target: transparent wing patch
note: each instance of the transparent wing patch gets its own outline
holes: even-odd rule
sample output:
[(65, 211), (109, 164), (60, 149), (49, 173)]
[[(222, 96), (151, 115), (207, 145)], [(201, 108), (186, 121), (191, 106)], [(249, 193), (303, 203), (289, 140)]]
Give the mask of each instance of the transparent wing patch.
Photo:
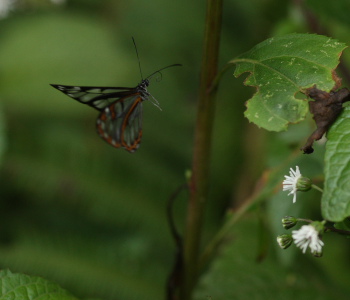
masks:
[(117, 148), (123, 147), (130, 152), (134, 152), (139, 146), (141, 140), (142, 134), (142, 96), (138, 93), (122, 98), (103, 109), (98, 118), (96, 123), (97, 131), (101, 138), (111, 145)]

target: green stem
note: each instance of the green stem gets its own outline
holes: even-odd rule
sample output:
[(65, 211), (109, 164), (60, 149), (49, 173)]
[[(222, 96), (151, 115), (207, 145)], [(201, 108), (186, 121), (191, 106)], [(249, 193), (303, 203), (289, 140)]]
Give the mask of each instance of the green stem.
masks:
[(259, 202), (266, 198), (268, 194), (273, 194), (272, 188), (269, 192), (264, 192), (260, 194), (257, 194), (250, 198), (233, 213), (228, 217), (225, 223), (221, 229), (217, 233), (214, 237), (208, 244), (200, 257), (200, 261), (199, 266), (200, 269), (204, 269), (207, 264), (211, 259), (216, 252), (218, 248), (225, 239), (229, 235), (237, 221), (255, 205)]
[(203, 56), (202, 60), (201, 73), (195, 131), (193, 156), (192, 175), (189, 186), (190, 190), (190, 195), (188, 207), (184, 241), (183, 266), (181, 294), (181, 300), (187, 300), (191, 299), (192, 291), (196, 283), (198, 276), (198, 262), (203, 220), (204, 209), (207, 199), (209, 180), (210, 151), (211, 149), (212, 131), (215, 109), (216, 88), (212, 88), (213, 81), (217, 74), (222, 12), (222, 4), (223, 0), (207, 0), (206, 26), (205, 30)]
[(216, 252), (217, 249), (222, 242), (225, 238), (231, 232), (234, 225), (251, 207), (255, 203), (254, 199), (253, 201), (249, 201), (244, 204), (235, 212), (230, 215), (223, 226), (216, 234), (214, 237), (208, 244), (200, 257), (199, 264), (199, 269), (204, 269), (207, 264), (211, 259)]
[(253, 194), (249, 198), (244, 201), (244, 203), (233, 212), (228, 215), (223, 226), (216, 234), (210, 242), (208, 243), (200, 257), (199, 264), (199, 269), (204, 269), (215, 254), (217, 250), (224, 240), (229, 236), (233, 229), (235, 224), (249, 211), (258, 204), (268, 198), (272, 196), (280, 185), (280, 169), (285, 166), (283, 165), (273, 171), (265, 172), (262, 176), (258, 181), (257, 189), (254, 190)]
[(311, 187), (321, 192), (322, 193), (323, 193), (323, 189), (322, 189), (316, 185), (312, 184)]
[(345, 235), (350, 235), (350, 231), (339, 229), (338, 229), (331, 227), (327, 227), (326, 226), (325, 231), (330, 231)]
[(307, 223), (311, 223), (314, 221), (309, 219), (298, 218), (298, 221), (307, 222)]

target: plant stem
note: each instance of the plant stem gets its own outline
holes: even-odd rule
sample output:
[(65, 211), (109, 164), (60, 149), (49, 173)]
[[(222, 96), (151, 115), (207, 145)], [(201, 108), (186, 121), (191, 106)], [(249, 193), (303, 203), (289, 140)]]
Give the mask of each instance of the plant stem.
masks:
[(313, 221), (309, 219), (298, 218), (298, 221), (307, 222), (308, 223), (312, 223)]
[(321, 192), (322, 193), (323, 193), (323, 189), (322, 189), (316, 185), (312, 184), (311, 187)]
[(331, 227), (326, 227), (325, 230), (327, 231), (331, 231), (341, 234), (346, 235), (350, 235), (350, 231), (339, 229), (338, 229)]
[(204, 44), (199, 92), (195, 130), (193, 157), (192, 174), (191, 180), (189, 185), (190, 193), (187, 215), (184, 244), (184, 254), (181, 295), (181, 300), (187, 300), (191, 299), (192, 291), (196, 283), (198, 276), (198, 267), (199, 249), (201, 238), (204, 210), (208, 192), (209, 178), (210, 155), (212, 135), (212, 131), (215, 108), (216, 88), (212, 88), (213, 81), (217, 73), (222, 11), (222, 0), (207, 0), (206, 24), (205, 29)]

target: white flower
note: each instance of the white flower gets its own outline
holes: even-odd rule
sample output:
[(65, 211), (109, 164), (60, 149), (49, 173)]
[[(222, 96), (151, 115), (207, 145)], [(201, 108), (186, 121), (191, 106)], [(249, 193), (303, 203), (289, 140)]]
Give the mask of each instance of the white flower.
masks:
[(283, 191), (290, 191), (289, 195), (293, 194), (293, 203), (297, 202), (296, 201), (296, 199), (297, 185), (298, 181), (301, 177), (302, 176), (301, 174), (298, 166), (296, 166), (296, 170), (294, 171), (291, 167), (289, 172), (290, 176), (283, 176), (286, 178), (283, 182)]
[(297, 247), (301, 248), (303, 252), (304, 253), (305, 253), (307, 248), (309, 247), (312, 253), (321, 253), (322, 251), (322, 247), (324, 246), (324, 242), (320, 239), (319, 234), (319, 233), (313, 225), (303, 225), (300, 229), (292, 232), (292, 236)]

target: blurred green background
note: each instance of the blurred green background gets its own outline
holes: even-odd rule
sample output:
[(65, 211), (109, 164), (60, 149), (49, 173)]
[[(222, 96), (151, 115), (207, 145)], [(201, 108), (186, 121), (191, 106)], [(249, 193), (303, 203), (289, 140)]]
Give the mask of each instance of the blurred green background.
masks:
[[(128, 0), (123, 1), (101, 0), (72, 0), (60, 1), (24, 0), (15, 2), (8, 13), (5, 8), (14, 1), (1, 0), (0, 19), (0, 150), (1, 157), (0, 200), (0, 266), (12, 271), (38, 275), (57, 282), (80, 298), (164, 300), (165, 284), (174, 259), (174, 243), (170, 237), (165, 211), (168, 199), (177, 187), (185, 182), (185, 173), (191, 166), (191, 154), (205, 15), (205, 3), (201, 1)], [(244, 103), (255, 90), (243, 85), (244, 78), (233, 79), (232, 72), (227, 73), (220, 86), (215, 120), (210, 198), (208, 205), (204, 237), (205, 242), (220, 225), (226, 209), (240, 204), (250, 193), (263, 170), (280, 164), (295, 150), (288, 163), (301, 163), (310, 177), (322, 174), (322, 146), (318, 147), (314, 156), (305, 158), (297, 150), (314, 128), (311, 121), (293, 127), (286, 134), (267, 133), (251, 125), (243, 117)], [(300, 251), (281, 252), (276, 246), (275, 239), (283, 212), (290, 213), (290, 206), (285, 206), (287, 195), (278, 194), (260, 209), (271, 217), (268, 259), (259, 264), (255, 261), (259, 247), (254, 246), (260, 236), (254, 215), (245, 221), (250, 224), (237, 231), (242, 242), (231, 252), (231, 258), (239, 256), (238, 248), (248, 249), (239, 261), (222, 258), (225, 271), (214, 265), (203, 278), (195, 299), (206, 299), (210, 294), (213, 300), (228, 299), (270, 299), (279, 285), (292, 287), (299, 277), (292, 265)], [(144, 103), (143, 139), (139, 150), (133, 154), (109, 146), (98, 137), (95, 129), (96, 111), (73, 100), (52, 88), (49, 84), (112, 86), (135, 86), (141, 81), (131, 36), (136, 39), (144, 77), (168, 64), (181, 63), (183, 67), (164, 70), (161, 82), (153, 80), (149, 90), (160, 103), (161, 112), (150, 103)], [(224, 3), (220, 66), (260, 42), (273, 35), (294, 32), (312, 32), (295, 1), (268, 0), (230, 1)], [(339, 238), (333, 238), (328, 254), (319, 261), (303, 255), (312, 270), (300, 277), (313, 279), (311, 283), (298, 289), (300, 299), (308, 299), (310, 293), (321, 299), (333, 299), (328, 292), (337, 289), (339, 298), (348, 291), (349, 246)], [(328, 29), (327, 34), (350, 45), (349, 25), (346, 18), (337, 18), (340, 10), (331, 11), (325, 4), (314, 11), (314, 1), (308, 1), (310, 10), (316, 14), (321, 25)], [(319, 193), (310, 193), (311, 202), (304, 207), (305, 217), (319, 217)], [(175, 206), (176, 222), (181, 230), (184, 222), (187, 196), (184, 192)], [(266, 269), (275, 274), (275, 281), (265, 274)], [(294, 165), (285, 164), (284, 174)], [(237, 271), (247, 270), (244, 278)]]

